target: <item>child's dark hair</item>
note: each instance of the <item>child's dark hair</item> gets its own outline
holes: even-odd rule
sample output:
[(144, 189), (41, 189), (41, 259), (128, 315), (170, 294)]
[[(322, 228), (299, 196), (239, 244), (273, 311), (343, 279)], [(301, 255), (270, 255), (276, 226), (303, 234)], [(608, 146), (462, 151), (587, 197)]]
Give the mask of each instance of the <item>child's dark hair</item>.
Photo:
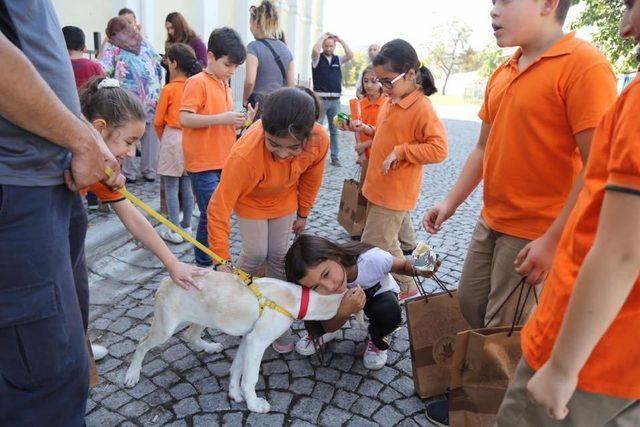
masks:
[(227, 55), (230, 61), (237, 65), (241, 65), (246, 60), (246, 49), (238, 33), (230, 27), (224, 27), (213, 30), (208, 41), (208, 49), (213, 55), (216, 60)]
[(313, 90), (308, 87), (299, 85), (293, 87), (300, 90), (312, 97), (314, 101), (315, 107), (315, 115), (316, 121), (319, 121), (323, 106), (322, 100), (321, 99)]
[(66, 26), (62, 28), (62, 32), (64, 37), (67, 49), (77, 51), (82, 51), (86, 48), (85, 41), (85, 35), (82, 29), (74, 26)]
[(268, 133), (278, 137), (286, 137), (291, 136), (301, 141), (306, 139), (311, 135), (316, 119), (316, 105), (312, 97), (305, 92), (294, 87), (285, 87), (277, 90), (268, 95), (266, 99), (262, 116), (263, 130)]
[(126, 8), (121, 8), (118, 12), (118, 16), (122, 17), (122, 16), (130, 14), (131, 15), (135, 18), (133, 19), (137, 19), (136, 15), (133, 10), (130, 9), (125, 7)]
[(359, 256), (363, 253), (373, 248), (373, 246), (362, 242), (353, 242), (342, 244), (338, 244), (322, 237), (306, 234), (302, 234), (295, 240), (285, 256), (285, 271), (287, 281), (297, 283), (308, 274), (308, 270), (327, 260), (332, 260), (339, 263), (344, 267), (350, 267), (356, 264)]
[(89, 122), (98, 119), (103, 119), (110, 128), (117, 128), (135, 120), (146, 121), (146, 115), (144, 107), (136, 96), (130, 92), (120, 87), (100, 87), (100, 83), (107, 79), (103, 76), (98, 76), (92, 78), (83, 85), (80, 89), (80, 100), (82, 113)]
[(573, 0), (559, 0), (558, 5), (556, 11), (556, 17), (559, 22), (563, 24), (567, 18), (568, 12), (573, 3)]
[[(374, 66), (372, 65), (368, 65), (362, 72), (360, 80), (360, 86), (357, 91), (358, 92), (365, 96), (366, 96), (366, 92), (364, 86), (364, 79), (366, 74), (369, 73), (373, 74), (375, 78), (375, 75)], [(382, 86), (380, 86), (380, 94), (384, 93), (382, 92)]]
[(395, 39), (383, 45), (380, 51), (373, 61), (373, 66), (384, 66), (391, 71), (399, 73), (405, 73), (412, 69), (416, 71), (416, 83), (421, 85), (425, 94), (429, 96), (437, 92), (433, 75), (428, 68), (420, 63), (418, 56), (414, 48), (407, 42), (401, 39)]
[(197, 59), (194, 51), (190, 46), (183, 43), (176, 43), (171, 45), (170, 45), (166, 52), (166, 56), (169, 61), (175, 61), (178, 69), (188, 77), (190, 77), (202, 71), (202, 66)]

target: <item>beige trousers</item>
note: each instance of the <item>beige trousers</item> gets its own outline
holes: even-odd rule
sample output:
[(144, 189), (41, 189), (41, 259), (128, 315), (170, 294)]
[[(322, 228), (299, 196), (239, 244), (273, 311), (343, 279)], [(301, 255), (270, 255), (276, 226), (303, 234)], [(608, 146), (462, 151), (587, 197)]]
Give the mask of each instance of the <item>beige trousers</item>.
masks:
[(550, 418), (542, 407), (534, 404), (528, 398), (526, 387), (534, 372), (522, 358), (512, 379), (497, 416), (497, 427), (559, 427), (564, 426), (587, 427), (635, 427), (640, 426), (640, 404), (638, 400), (628, 400), (577, 390), (568, 403), (569, 414), (564, 421), (556, 421)]
[[(494, 231), (487, 226), (484, 219), (480, 218), (473, 233), (461, 275), (458, 291), (460, 306), (463, 315), (472, 328), (477, 328), (512, 325), (518, 299), (518, 291), (513, 295), (491, 322), (487, 324), (502, 303), (521, 280), (514, 267), (514, 261), (518, 253), (530, 241)], [(528, 318), (535, 303), (534, 298), (530, 296), (522, 316), (521, 324)]]
[[(407, 221), (411, 223), (409, 211), (397, 211), (388, 209), (369, 202), (367, 210), (367, 218), (361, 241), (375, 246), (387, 251), (396, 258), (403, 258), (403, 254), (400, 247), (399, 234), (404, 222)], [(402, 292), (413, 290), (416, 288), (412, 278), (406, 276), (393, 274), (394, 277), (398, 283)]]

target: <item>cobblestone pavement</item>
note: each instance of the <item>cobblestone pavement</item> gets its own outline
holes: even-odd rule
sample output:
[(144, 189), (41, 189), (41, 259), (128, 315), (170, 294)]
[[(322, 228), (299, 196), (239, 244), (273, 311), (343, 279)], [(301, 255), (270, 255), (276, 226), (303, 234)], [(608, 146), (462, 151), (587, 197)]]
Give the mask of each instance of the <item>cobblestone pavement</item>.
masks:
[[(354, 352), (362, 347), (366, 332), (356, 326), (342, 328), (339, 339), (329, 344), (323, 365), (316, 356), (305, 357), (295, 354), (279, 355), (270, 348), (266, 351), (257, 388), (259, 395), (267, 398), (273, 407), (270, 414), (250, 414), (244, 403), (236, 404), (228, 399), (229, 368), (240, 340), (208, 329), (204, 337), (224, 344), (225, 349), (220, 355), (197, 352), (176, 335), (163, 345), (149, 352), (145, 358), (140, 382), (132, 389), (123, 388), (124, 374), (137, 343), (147, 332), (152, 317), (154, 292), (166, 272), (151, 254), (130, 241), (89, 263), (92, 295), (90, 335), (95, 343), (107, 346), (110, 354), (97, 364), (102, 383), (91, 390), (87, 410), (87, 426), (141, 426), (288, 425), (347, 425), (351, 426), (386, 425), (419, 426), (430, 425), (423, 414), (425, 403), (414, 394), (407, 330), (404, 326), (393, 335), (387, 366), (380, 371), (367, 371)], [(450, 140), (450, 155), (444, 163), (426, 168), (422, 196), (413, 217), (419, 240), (427, 240), (444, 259), (440, 277), (454, 287), (459, 276), (469, 237), (479, 212), (481, 193), (477, 190), (445, 226), (441, 234), (428, 238), (420, 225), (424, 210), (443, 197), (456, 178), (469, 151), (477, 138), (479, 124), (471, 121), (445, 120)], [(350, 238), (337, 222), (336, 217), (343, 179), (355, 176), (354, 156), (351, 149), (352, 135), (342, 135), (342, 168), (327, 166), (322, 189), (310, 219), (308, 232), (346, 242)], [(158, 198), (159, 184), (137, 183), (128, 188), (148, 202)], [(107, 221), (113, 221), (113, 214), (91, 213), (89, 235)], [(194, 254), (188, 244), (170, 246), (182, 260), (191, 262)], [(238, 255), (239, 243), (235, 231), (232, 252)], [(296, 334), (302, 329), (301, 322), (295, 322)]]

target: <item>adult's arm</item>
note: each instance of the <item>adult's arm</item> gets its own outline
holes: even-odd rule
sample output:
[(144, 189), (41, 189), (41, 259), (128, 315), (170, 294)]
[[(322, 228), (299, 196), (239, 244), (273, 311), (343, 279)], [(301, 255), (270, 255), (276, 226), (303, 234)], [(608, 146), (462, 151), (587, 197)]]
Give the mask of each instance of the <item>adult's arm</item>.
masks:
[(328, 37), (328, 33), (324, 33), (318, 40), (313, 47), (311, 53), (312, 60), (315, 62), (319, 59), (321, 51), (322, 51), (322, 45), (325, 39)]
[(345, 56), (343, 62), (340, 64), (343, 65), (352, 60), (354, 56), (354, 54), (350, 47), (348, 45), (344, 40), (337, 36), (335, 36), (336, 40), (342, 45), (344, 50), (345, 50)]
[(89, 124), (73, 114), (60, 100), (39, 74), (26, 56), (2, 34), (0, 34), (0, 67), (5, 70), (13, 70), (0, 79), (0, 115), (15, 125), (69, 150), (73, 155), (71, 174), (67, 182), (72, 189), (82, 188), (102, 180), (112, 187), (118, 174), (112, 179), (107, 180), (105, 170), (105, 160), (114, 170), (119, 171), (118, 164), (108, 150), (99, 134), (91, 129)]
[(287, 68), (286, 75), (286, 86), (291, 87), (295, 85), (296, 84), (295, 79), (295, 65), (293, 59), (289, 64)]
[(250, 96), (253, 92), (255, 85), (257, 75), (257, 71), (259, 63), (258, 57), (252, 53), (248, 53), (246, 61), (245, 76), (242, 105), (246, 105)]

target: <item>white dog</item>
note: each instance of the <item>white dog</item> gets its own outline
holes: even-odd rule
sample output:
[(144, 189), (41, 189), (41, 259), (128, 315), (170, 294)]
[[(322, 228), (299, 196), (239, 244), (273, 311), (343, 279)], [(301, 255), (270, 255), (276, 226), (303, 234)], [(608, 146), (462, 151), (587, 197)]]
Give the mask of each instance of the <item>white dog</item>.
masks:
[[(217, 329), (230, 335), (243, 337), (230, 369), (229, 395), (236, 403), (245, 400), (250, 411), (265, 413), (270, 411), (270, 404), (264, 399), (256, 397), (255, 388), (259, 374), (259, 368), (265, 349), (291, 326), (293, 319), (266, 307), (260, 315), (258, 299), (241, 279), (233, 274), (212, 271), (197, 279), (202, 287), (202, 291), (192, 290), (187, 291), (176, 285), (168, 278), (161, 283), (155, 297), (155, 312), (149, 333), (139, 344), (125, 378), (124, 385), (131, 388), (138, 382), (143, 359), (150, 349), (163, 343), (170, 338), (179, 326), (187, 322), (192, 324), (185, 333), (185, 338), (198, 348), (209, 353), (217, 353), (223, 350), (221, 343), (207, 342), (200, 337), (206, 327)], [(267, 299), (271, 300), (295, 316), (299, 313), (302, 296), (302, 286), (271, 278), (261, 278), (254, 281)], [(305, 320), (326, 320), (335, 316), (343, 294), (324, 296), (311, 291)]]

